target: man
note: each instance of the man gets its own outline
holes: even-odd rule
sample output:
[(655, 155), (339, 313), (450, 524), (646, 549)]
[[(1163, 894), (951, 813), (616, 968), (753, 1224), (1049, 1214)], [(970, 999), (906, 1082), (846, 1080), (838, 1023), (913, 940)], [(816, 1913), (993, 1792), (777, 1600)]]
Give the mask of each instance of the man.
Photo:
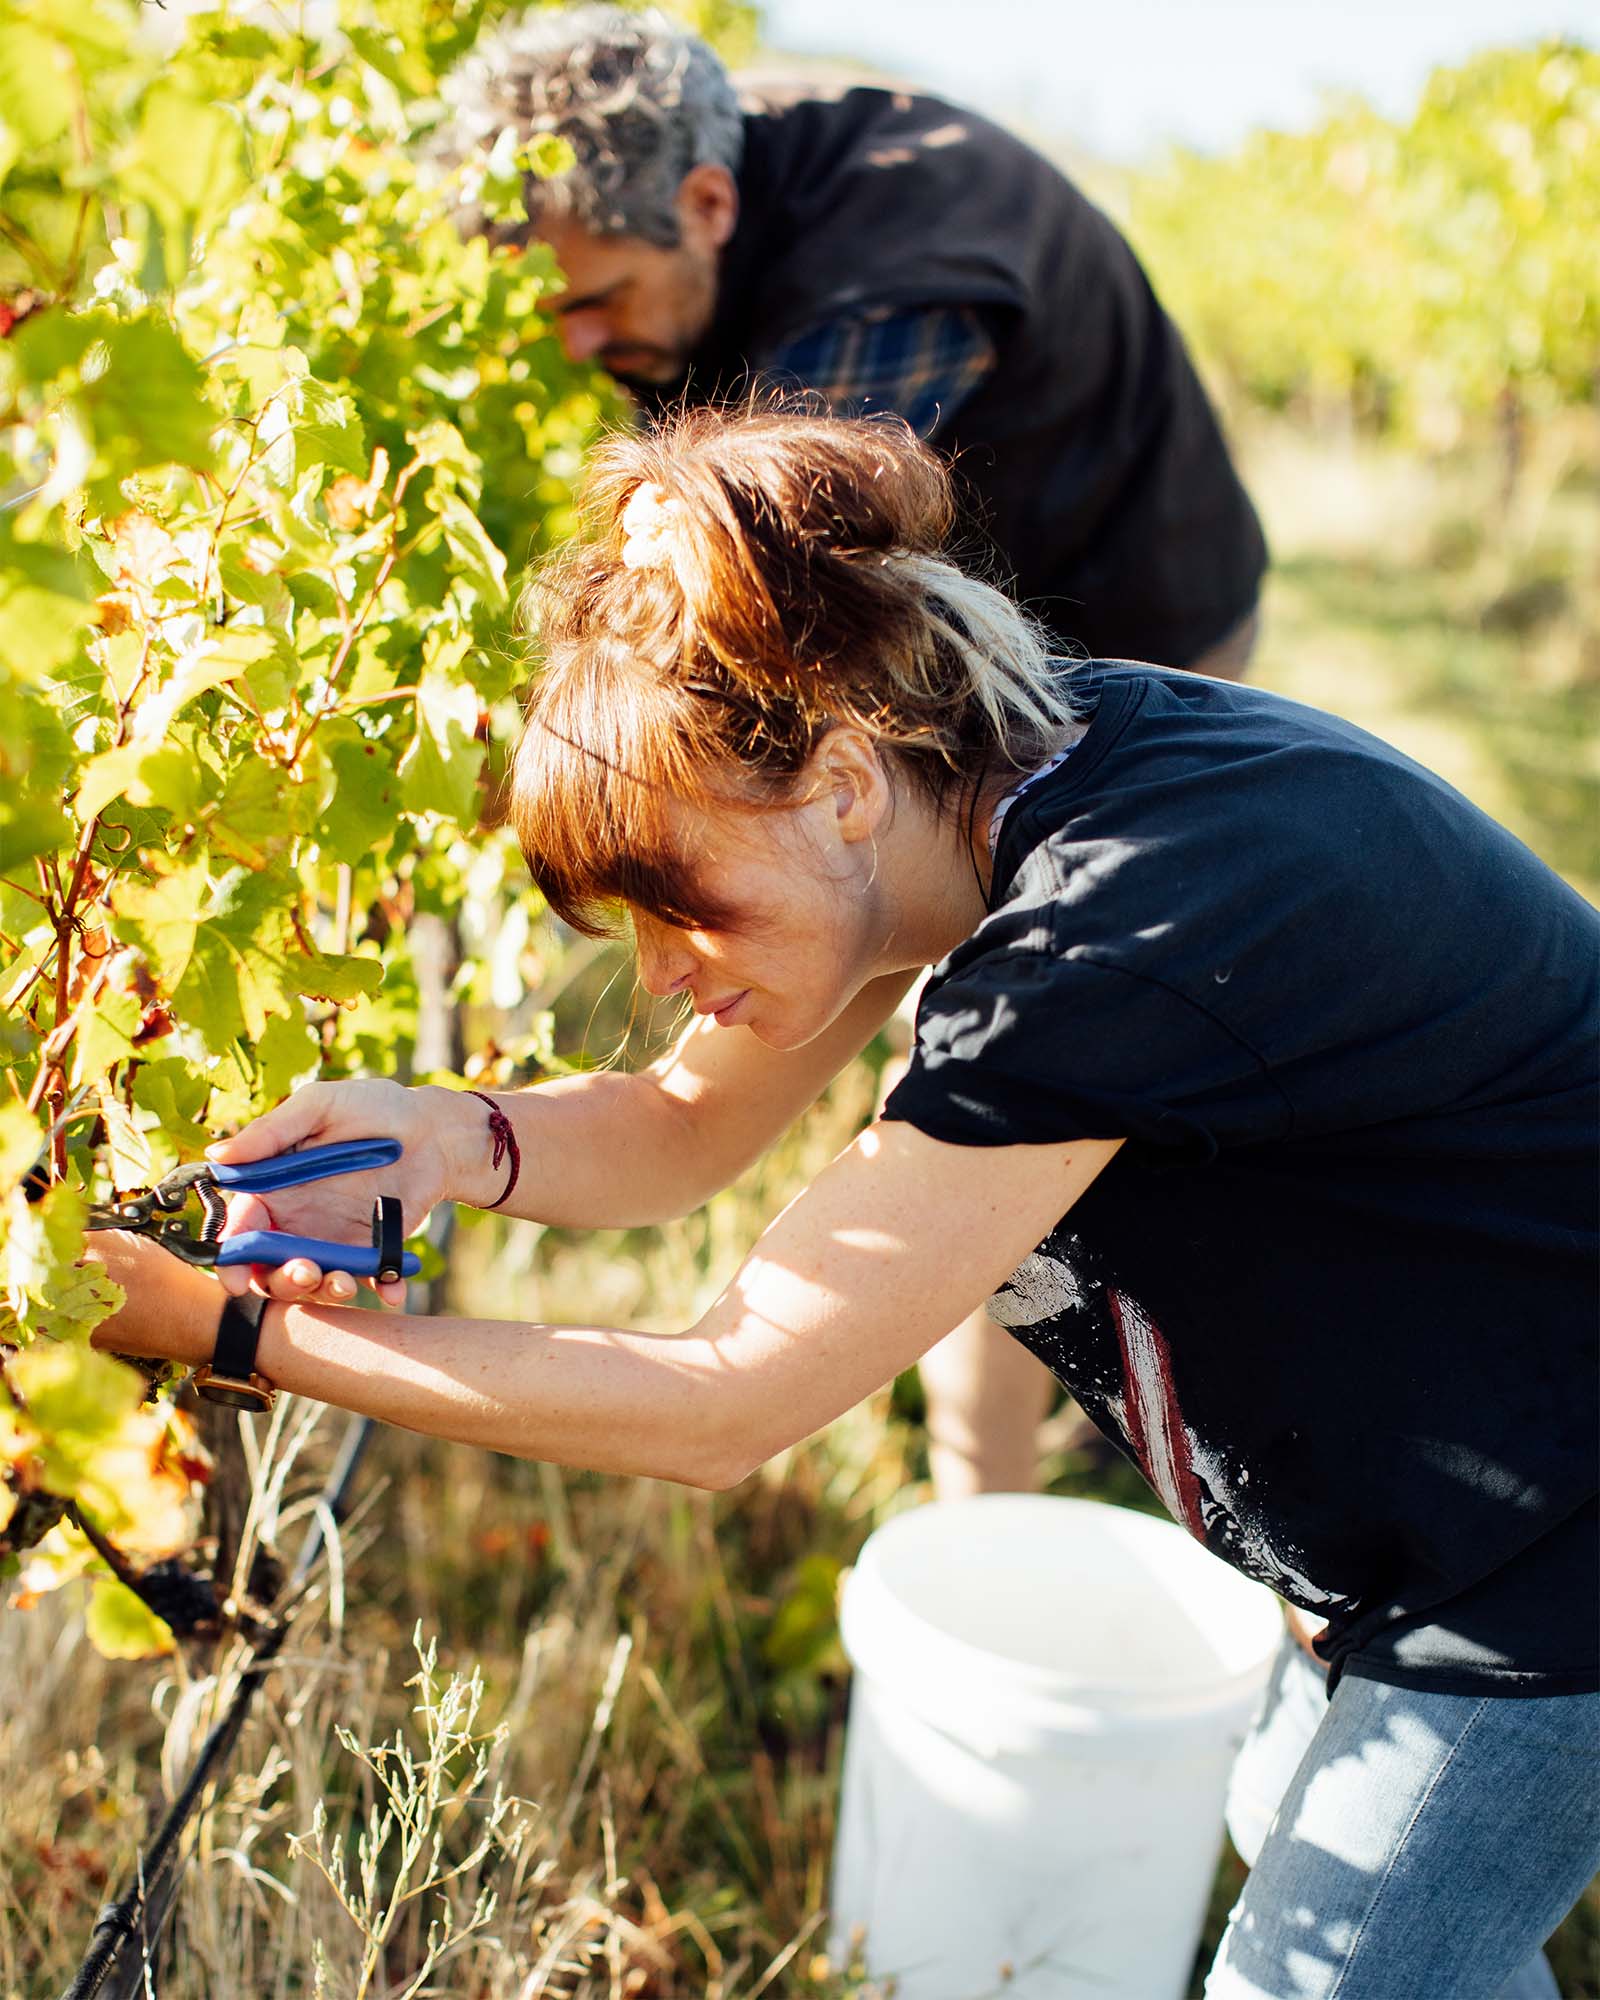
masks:
[[(885, 87), (750, 82), (740, 91), (709, 47), (656, 15), (592, 6), (524, 15), (481, 44), (445, 88), (455, 110), (451, 151), (555, 133), (573, 148), (569, 171), (526, 181), (527, 227), (553, 249), (566, 283), (550, 304), (569, 357), (599, 363), (651, 413), (674, 402), (718, 400), (766, 383), (817, 391), (838, 414), (896, 411), (954, 460), (969, 545), (1070, 651), (1241, 676), (1254, 643), (1264, 538), (1181, 340), (1120, 233), (1049, 162), (986, 120), (929, 97)], [(978, 1314), (923, 1362), (936, 1485), (943, 1495), (1033, 1484), (1034, 1433), (1051, 1385), (1033, 1359)]]

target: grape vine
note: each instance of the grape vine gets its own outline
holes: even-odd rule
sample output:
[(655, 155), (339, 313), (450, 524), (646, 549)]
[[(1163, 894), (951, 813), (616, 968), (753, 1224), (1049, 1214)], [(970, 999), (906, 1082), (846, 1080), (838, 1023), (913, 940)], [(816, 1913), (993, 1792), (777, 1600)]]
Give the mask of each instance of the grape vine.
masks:
[(209, 1464), (191, 1418), (169, 1392), (88, 1344), (117, 1290), (82, 1254), (86, 1201), (149, 1182), (310, 1075), (404, 1063), (417, 1022), (405, 927), (414, 914), (512, 894), (512, 860), (494, 840), (466, 845), (492, 796), (524, 669), (509, 639), (514, 570), (567, 529), (572, 477), (607, 404), (566, 362), (537, 309), (552, 268), (543, 250), (492, 252), (451, 219), (463, 200), (517, 214), (522, 163), (501, 153), (446, 172), (427, 164), (439, 80), (493, 9), (482, 0), (358, 0), (334, 23), (297, 32), (237, 23), (224, 8), (174, 25), (126, 0), (0, 0), (0, 1079), (0, 1568), (17, 1600), (81, 1574), (91, 1577), (90, 1635), (114, 1655), (165, 1648), (170, 1633), (124, 1582), (171, 1558), (194, 1538)]

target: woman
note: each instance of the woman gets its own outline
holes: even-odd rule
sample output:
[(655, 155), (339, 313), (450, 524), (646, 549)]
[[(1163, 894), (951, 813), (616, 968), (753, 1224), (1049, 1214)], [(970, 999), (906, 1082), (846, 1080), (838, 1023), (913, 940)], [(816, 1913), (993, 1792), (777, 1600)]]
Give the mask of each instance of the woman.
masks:
[[(635, 1225), (689, 1210), (741, 1171), (869, 1038), (928, 964), (910, 1067), (877, 1120), (774, 1222), (705, 1317), (680, 1335), (351, 1313), (352, 1280), (291, 1263), (251, 1308), (256, 1368), (272, 1383), (418, 1430), (565, 1463), (726, 1487), (896, 1374), (980, 1301), (1044, 1359), (1206, 1545), (1322, 1621), (1313, 1738), (1260, 1854), (1206, 1990), (1214, 1997), (1553, 1994), (1539, 1948), (1600, 1862), (1596, 1760), (1593, 1208), (1595, 922), (1587, 904), (1438, 780), (1349, 726), (1264, 693), (1148, 667), (1050, 662), (1008, 601), (941, 559), (949, 496), (935, 461), (898, 425), (702, 414), (665, 433), (610, 443), (590, 484), (592, 536), (542, 581), (535, 604), (545, 658), (516, 762), (513, 808), (535, 881), (555, 912), (583, 931), (630, 918), (645, 987), (689, 1000), (697, 1017), (668, 1057), (638, 1075), (584, 1074), (495, 1099), (374, 1082), (311, 1085), (216, 1152), (228, 1161), (384, 1132), (405, 1142), (401, 1168), (237, 1206), (232, 1220), (362, 1239), (373, 1192), (399, 1192), (412, 1218), (450, 1198), (569, 1226)], [(127, 1242), (111, 1250), (130, 1303), (99, 1337), (114, 1348), (210, 1360), (221, 1317), (212, 1281)]]

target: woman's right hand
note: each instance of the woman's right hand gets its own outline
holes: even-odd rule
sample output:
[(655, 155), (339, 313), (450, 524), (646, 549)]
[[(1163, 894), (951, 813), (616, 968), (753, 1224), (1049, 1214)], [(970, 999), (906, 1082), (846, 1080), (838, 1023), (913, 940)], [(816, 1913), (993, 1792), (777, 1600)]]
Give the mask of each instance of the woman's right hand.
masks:
[[(326, 1144), (376, 1138), (398, 1140), (403, 1154), (393, 1166), (321, 1179), (262, 1195), (236, 1195), (229, 1200), (225, 1237), (258, 1227), (352, 1244), (369, 1244), (374, 1200), (380, 1195), (397, 1196), (402, 1202), (406, 1233), (415, 1233), (439, 1200), (454, 1198), (452, 1144), (484, 1146), (486, 1112), (475, 1098), (434, 1086), (408, 1088), (386, 1078), (310, 1083), (236, 1134), (207, 1148), (208, 1157), (218, 1165), (237, 1165)], [(217, 1274), (231, 1292), (258, 1289), (277, 1299), (347, 1304), (355, 1289), (344, 1274), (328, 1275), (307, 1260), (299, 1258), (280, 1268), (228, 1267)], [(402, 1304), (406, 1287), (398, 1283), (372, 1286), (387, 1304)]]

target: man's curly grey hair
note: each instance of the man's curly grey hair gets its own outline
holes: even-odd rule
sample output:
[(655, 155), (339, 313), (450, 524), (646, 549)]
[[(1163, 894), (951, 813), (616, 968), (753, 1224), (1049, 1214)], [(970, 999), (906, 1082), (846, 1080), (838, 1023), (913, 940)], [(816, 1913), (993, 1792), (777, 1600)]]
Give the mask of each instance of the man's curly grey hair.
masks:
[(737, 172), (743, 150), (743, 123), (734, 87), (721, 61), (706, 44), (654, 11), (638, 12), (607, 4), (560, 10), (533, 9), (484, 39), (444, 82), (443, 94), (454, 114), (445, 149), (459, 159), (514, 126), (520, 143), (551, 133), (571, 144), (575, 165), (550, 180), (527, 176), (525, 201), (530, 217), (572, 221), (596, 236), (629, 235), (668, 249), (680, 241), (674, 198), (686, 173), (706, 162)]

